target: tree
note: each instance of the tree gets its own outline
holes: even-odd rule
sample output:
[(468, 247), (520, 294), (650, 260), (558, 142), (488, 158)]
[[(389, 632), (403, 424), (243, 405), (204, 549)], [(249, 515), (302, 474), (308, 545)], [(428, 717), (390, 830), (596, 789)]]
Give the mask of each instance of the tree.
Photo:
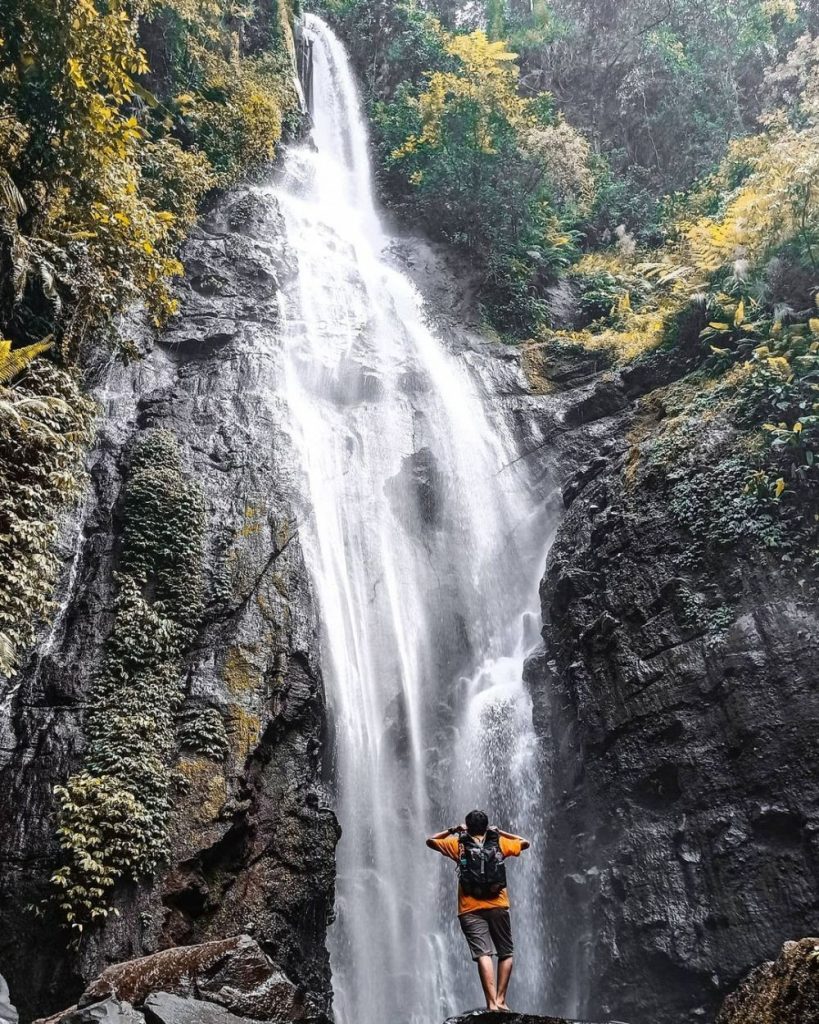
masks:
[(424, 90), (400, 89), (395, 102), (378, 106), (375, 117), (392, 192), (406, 194), (406, 202), (431, 230), (469, 252), (484, 265), (486, 306), (494, 323), (505, 330), (529, 331), (545, 317), (544, 289), (573, 255), (573, 238), (566, 226), (590, 201), (593, 190), (586, 143), (554, 111), (547, 95), (532, 100), (519, 96), (516, 57), (502, 41), (491, 41), (482, 30), (466, 35), (453, 34), (446, 37), (446, 52), (455, 62), (455, 70), (429, 72)]

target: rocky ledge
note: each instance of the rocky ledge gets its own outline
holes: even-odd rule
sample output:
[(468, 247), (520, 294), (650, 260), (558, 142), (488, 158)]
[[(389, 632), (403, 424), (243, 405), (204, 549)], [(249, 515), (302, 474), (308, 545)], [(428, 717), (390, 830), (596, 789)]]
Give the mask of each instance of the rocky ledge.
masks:
[(242, 936), (190, 946), (172, 948), (107, 968), (84, 990), (77, 1004), (34, 1024), (241, 1024), (247, 1020), (285, 1022), (309, 1020), (315, 1024), (327, 1024), (328, 1018), (315, 1006), (311, 997), (289, 980), (250, 936)]

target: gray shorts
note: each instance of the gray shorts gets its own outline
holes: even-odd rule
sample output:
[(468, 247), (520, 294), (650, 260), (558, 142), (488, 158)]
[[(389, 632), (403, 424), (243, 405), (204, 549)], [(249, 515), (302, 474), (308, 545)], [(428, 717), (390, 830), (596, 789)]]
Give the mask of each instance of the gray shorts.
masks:
[(482, 956), (492, 956), (496, 952), (499, 960), (507, 959), (513, 956), (514, 951), (509, 910), (505, 908), (490, 908), (471, 912), (460, 915), (458, 919), (468, 943), (472, 959), (476, 961)]

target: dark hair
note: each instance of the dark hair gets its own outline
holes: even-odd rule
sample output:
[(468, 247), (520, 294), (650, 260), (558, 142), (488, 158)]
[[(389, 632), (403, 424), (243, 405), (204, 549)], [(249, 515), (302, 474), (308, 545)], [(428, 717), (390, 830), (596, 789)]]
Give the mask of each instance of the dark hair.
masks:
[(475, 836), (483, 835), (486, 831), (488, 826), (488, 816), (483, 810), (472, 810), (466, 815), (465, 820), (466, 827), (469, 834)]

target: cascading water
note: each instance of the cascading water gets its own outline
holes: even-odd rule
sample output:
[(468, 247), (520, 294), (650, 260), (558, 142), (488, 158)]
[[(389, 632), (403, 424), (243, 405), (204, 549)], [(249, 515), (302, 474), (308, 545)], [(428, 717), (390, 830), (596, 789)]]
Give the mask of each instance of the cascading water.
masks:
[(330, 933), (336, 1016), (340, 1024), (427, 1024), (479, 1002), (477, 980), (455, 921), (455, 866), (424, 848), (424, 834), (461, 820), (466, 809), (483, 804), (501, 826), (533, 836), (535, 850), (510, 867), (514, 922), (520, 952), (513, 984), (515, 1004), (532, 1012), (543, 1008), (545, 953), (537, 847), (540, 797), (529, 703), (521, 682), (522, 660), (537, 638), (537, 583), (544, 553), (543, 501), (532, 493), (510, 429), (465, 362), (429, 330), (418, 291), (383, 255), (387, 240), (374, 204), (367, 136), (350, 67), (342, 45), (320, 19), (307, 14), (303, 28), (313, 46), (313, 144), (292, 150), (276, 193), (299, 268), (283, 299), (287, 407), (299, 466), (300, 536), (321, 610), (324, 671), (335, 738), (337, 809), (344, 833), (338, 850), (337, 921)]

